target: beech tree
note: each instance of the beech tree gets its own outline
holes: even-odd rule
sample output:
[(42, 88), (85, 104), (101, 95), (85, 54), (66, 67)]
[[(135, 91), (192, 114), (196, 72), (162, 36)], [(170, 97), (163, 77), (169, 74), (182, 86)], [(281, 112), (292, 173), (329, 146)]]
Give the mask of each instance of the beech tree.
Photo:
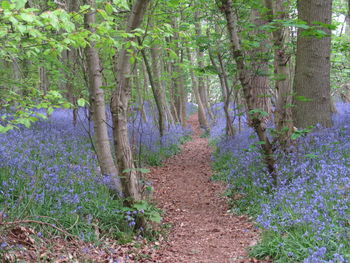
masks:
[[(96, 45), (92, 40), (86, 47), (85, 52), (87, 63), (89, 82), (91, 112), (94, 124), (94, 129), (96, 140), (96, 152), (102, 175), (111, 177), (111, 183), (109, 187), (112, 191), (112, 193), (120, 197), (123, 197), (123, 191), (121, 185), (120, 179), (118, 175), (118, 171), (113, 159), (107, 127), (107, 123), (104, 90), (102, 89), (103, 83), (101, 63)], [(90, 6), (90, 11), (84, 15), (85, 26), (93, 35), (95, 32), (94, 24), (96, 23), (95, 15), (96, 9), (96, 4), (95, 0), (85, 0), (85, 4)]]
[(240, 41), (237, 30), (236, 23), (231, 0), (221, 0), (219, 4), (220, 9), (224, 13), (227, 23), (227, 27), (233, 55), (235, 61), (237, 66), (237, 70), (240, 82), (242, 86), (245, 100), (247, 107), (250, 124), (254, 129), (261, 143), (261, 147), (263, 151), (264, 160), (269, 172), (275, 184), (277, 184), (277, 174), (275, 168), (275, 160), (273, 156), (273, 150), (272, 145), (266, 133), (266, 125), (260, 110), (255, 107), (259, 105), (257, 96), (256, 87), (252, 85), (258, 77), (256, 71), (252, 71), (245, 60), (245, 54), (241, 47)]
[[(331, 112), (330, 81), (330, 60), (331, 42), (332, 0), (298, 0), (297, 5), (299, 19), (307, 23), (308, 28), (298, 28), (297, 45), (296, 62), (294, 82), (294, 89), (295, 95), (293, 104), (295, 105), (293, 110), (294, 125), (298, 128), (306, 128), (311, 125), (320, 124), (325, 127), (329, 127), (332, 125)], [(320, 29), (316, 32), (311, 30), (314, 27)]]
[(267, 13), (267, 20), (277, 28), (272, 32), (271, 37), (274, 48), (274, 65), (275, 87), (277, 95), (276, 102), (276, 108), (274, 114), (274, 121), (277, 134), (276, 135), (280, 145), (284, 147), (287, 147), (291, 145), (291, 136), (293, 132), (292, 107), (292, 77), (290, 73), (291, 61), (291, 54), (289, 54), (287, 48), (288, 40), (290, 37), (290, 32), (289, 28), (282, 25), (280, 21), (287, 21), (289, 15), (286, 8), (290, 5), (290, 0), (281, 0), (275, 1), (269, 0), (265, 0), (265, 5), (268, 10)]
[[(118, 50), (118, 56), (116, 56), (114, 69), (116, 73), (116, 88), (112, 96), (111, 103), (111, 108), (113, 124), (113, 133), (116, 158), (117, 156), (118, 169), (121, 179), (123, 191), (126, 197), (129, 197), (131, 202), (142, 200), (140, 181), (138, 172), (136, 171), (131, 146), (129, 141), (127, 124), (128, 120), (128, 106), (131, 93), (130, 79), (132, 71), (131, 58), (134, 54), (131, 52), (135, 52), (134, 48), (128, 50), (125, 46), (125, 43), (130, 42), (136, 43), (136, 37), (132, 36), (125, 39), (124, 47)], [(142, 22), (148, 5), (151, 0), (137, 0), (133, 5), (129, 16), (127, 22), (125, 31), (132, 34), (134, 30), (140, 26)]]

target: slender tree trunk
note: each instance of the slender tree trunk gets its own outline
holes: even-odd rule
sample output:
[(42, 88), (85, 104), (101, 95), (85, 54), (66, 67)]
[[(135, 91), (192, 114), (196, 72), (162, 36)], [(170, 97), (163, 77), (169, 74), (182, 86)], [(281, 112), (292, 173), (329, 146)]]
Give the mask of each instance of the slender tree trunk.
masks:
[[(247, 66), (244, 60), (244, 54), (241, 48), (240, 43), (235, 24), (234, 14), (232, 8), (232, 0), (221, 0), (221, 10), (224, 14), (227, 22), (227, 27), (232, 50), (234, 58), (236, 62), (239, 79), (243, 88), (244, 95), (247, 106), (248, 112), (250, 112), (256, 109), (257, 101), (255, 89), (252, 80), (255, 76), (256, 72), (252, 72)], [(273, 150), (272, 145), (266, 133), (266, 127), (260, 115), (261, 114), (253, 113), (248, 116), (250, 120), (251, 125), (254, 129), (260, 141), (262, 142), (261, 147), (263, 151), (265, 163), (275, 185), (277, 184), (277, 174), (275, 168), (275, 160), (273, 156)]]
[(161, 86), (160, 77), (160, 70), (158, 60), (159, 59), (158, 55), (158, 51), (155, 51), (156, 47), (151, 48), (152, 65), (152, 69), (149, 63), (148, 59), (146, 55), (145, 50), (141, 50), (142, 55), (146, 68), (148, 74), (151, 87), (154, 98), (156, 103), (158, 115), (158, 123), (160, 135), (162, 138), (165, 132), (166, 117), (165, 112), (165, 95)]
[[(209, 127), (204, 107), (199, 93), (198, 86), (198, 82), (196, 77), (192, 69), (190, 67), (190, 73), (192, 84), (192, 89), (196, 99), (196, 101), (198, 105), (198, 116), (200, 127), (205, 130), (207, 130), (210, 128)], [(189, 48), (187, 48), (188, 59), (191, 65), (194, 65), (194, 60), (192, 56), (191, 52)]]
[[(128, 119), (128, 104), (131, 93), (130, 82), (130, 76), (132, 72), (130, 61), (130, 52), (125, 48), (121, 48), (115, 62), (115, 71), (117, 75), (116, 84), (116, 88), (112, 96), (111, 105), (113, 124), (113, 132), (116, 155), (118, 163), (118, 168), (119, 172), (122, 176), (122, 180), (123, 191), (126, 197), (128, 197), (130, 203), (141, 200), (142, 198), (139, 178), (139, 174), (136, 172), (131, 147), (128, 136), (128, 129), (127, 125)], [(127, 24), (126, 32), (130, 33), (141, 25), (147, 6), (150, 0), (136, 0), (132, 8)], [(130, 37), (124, 41), (136, 41), (135, 37)]]
[(218, 73), (218, 75), (220, 82), (223, 100), (224, 102), (224, 111), (226, 122), (226, 135), (229, 136), (233, 136), (235, 135), (235, 131), (233, 125), (229, 112), (229, 107), (231, 91), (229, 87), (228, 81), (221, 54), (219, 53), (218, 52), (217, 56), (219, 63), (219, 67), (217, 64), (211, 50), (209, 48), (209, 56), (212, 64)]
[(45, 96), (47, 93), (49, 85), (49, 81), (46, 68), (44, 66), (40, 66), (39, 69), (39, 77), (40, 81), (39, 86), (40, 84), (40, 89), (43, 93)]
[(13, 91), (19, 94), (21, 94), (20, 90), (22, 89), (18, 86), (18, 84), (21, 80), (21, 76), (20, 65), (18, 63), (17, 59), (14, 58), (12, 61), (12, 73), (13, 79), (15, 83), (15, 85), (13, 85)]
[[(184, 73), (180, 66), (178, 66), (178, 72), (181, 72), (179, 78), (178, 77), (179, 96), (180, 102), (179, 104), (181, 105), (180, 110), (181, 122), (183, 127), (187, 126), (186, 125), (186, 116), (187, 98), (187, 94), (184, 81)], [(184, 56), (184, 52), (182, 48), (180, 51), (180, 63), (183, 63)]]
[[(112, 185), (108, 186), (114, 194), (121, 197), (123, 194), (120, 180), (117, 169), (114, 162), (111, 150), (110, 142), (108, 134), (106, 113), (104, 93), (103, 89), (101, 89), (103, 82), (102, 72), (100, 59), (94, 42), (91, 42), (85, 49), (89, 78), (92, 115), (94, 123), (94, 129), (96, 141), (96, 147), (97, 155), (102, 175), (111, 177)], [(95, 18), (96, 6), (95, 0), (85, 0), (85, 4), (90, 6), (92, 9), (85, 16), (85, 27), (93, 33), (96, 31), (93, 26), (96, 22)]]
[[(203, 75), (199, 75), (198, 78), (198, 88), (201, 100), (204, 107), (211, 119), (215, 118), (214, 117), (211, 111), (208, 98), (208, 86), (207, 86)], [(196, 21), (195, 26), (196, 35), (199, 37), (202, 35), (202, 29), (200, 19), (200, 15), (199, 11), (196, 11), (195, 16)], [(197, 62), (198, 66), (202, 71), (204, 68), (204, 53), (199, 49), (197, 49)]]
[[(67, 50), (67, 64), (68, 70), (66, 71), (67, 75), (66, 77), (67, 81), (66, 84), (68, 101), (73, 105), (72, 118), (74, 127), (77, 123), (78, 108), (77, 103), (77, 99), (74, 90), (74, 80), (77, 73), (77, 56), (78, 58), (77, 49), (72, 47), (71, 46), (70, 50)], [(73, 0), (69, 0), (67, 1), (66, 2), (66, 9), (70, 12), (74, 12), (78, 10), (79, 8), (79, 1)]]
[[(147, 122), (147, 118), (146, 113), (144, 109), (144, 96), (143, 92), (145, 88), (146, 90), (145, 82), (143, 86), (141, 83), (141, 75), (142, 69), (138, 68), (140, 67), (135, 67), (135, 73), (134, 82), (136, 85), (136, 97), (137, 95), (135, 102), (136, 100), (138, 107), (139, 112), (140, 110), (141, 117), (143, 121)], [(140, 63), (142, 68), (143, 63)], [(144, 88), (141, 88), (142, 87)]]
[(222, 80), (224, 85), (225, 93), (226, 94), (224, 102), (224, 109), (226, 120), (226, 135), (229, 136), (233, 136), (235, 135), (235, 131), (232, 120), (231, 119), (229, 111), (230, 98), (232, 91), (232, 89), (230, 89), (226, 72), (222, 58), (222, 56), (219, 52), (218, 55), (217, 55), (220, 67), (220, 71), (222, 76)]
[[(186, 126), (186, 111), (187, 95), (185, 89), (183, 75), (183, 71), (179, 65), (183, 60), (183, 52), (179, 45), (179, 41), (180, 39), (178, 31), (176, 30), (174, 34), (175, 50), (175, 52), (177, 56), (177, 60), (172, 63), (172, 70), (175, 100), (176, 111), (182, 126)], [(174, 28), (178, 28), (178, 23), (176, 18), (174, 18), (173, 21)]]
[[(290, 55), (287, 54), (286, 40), (289, 35), (289, 30), (282, 25), (278, 25), (277, 29), (272, 34), (272, 39), (274, 47), (274, 69), (276, 78), (275, 85), (277, 93), (276, 108), (274, 114), (275, 125), (277, 132), (277, 138), (282, 148), (287, 148), (292, 144), (291, 136), (293, 132), (292, 107), (292, 89), (291, 76), (289, 70), (291, 64), (290, 59)], [(275, 1), (269, 0), (265, 0), (265, 5), (268, 10), (268, 18), (270, 23), (275, 19), (282, 21), (288, 19), (288, 14), (286, 10), (287, 4), (289, 4), (289, 0), (279, 0)]]
[[(332, 127), (330, 88), (330, 66), (331, 38), (331, 30), (320, 26), (316, 26), (328, 35), (321, 38), (312, 37), (303, 35), (306, 29), (298, 28), (296, 65), (294, 83), (294, 91), (296, 94), (294, 101), (293, 115), (295, 126), (299, 128), (305, 128), (311, 125), (321, 124), (324, 127)], [(298, 0), (298, 13), (299, 19), (306, 21), (308, 25), (315, 26), (314, 22), (327, 24), (331, 24), (332, 0)]]

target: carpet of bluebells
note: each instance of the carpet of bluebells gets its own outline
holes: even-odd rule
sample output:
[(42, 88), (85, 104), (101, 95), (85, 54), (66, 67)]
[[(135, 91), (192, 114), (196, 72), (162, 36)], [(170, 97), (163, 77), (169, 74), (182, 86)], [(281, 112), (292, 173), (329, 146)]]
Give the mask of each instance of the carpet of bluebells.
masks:
[[(95, 240), (100, 237), (96, 236), (96, 225), (100, 230), (100, 234), (124, 240), (135, 234), (135, 225), (139, 217), (147, 218), (147, 213), (152, 216), (152, 211), (146, 211), (150, 206), (140, 206), (129, 208), (123, 207), (121, 200), (114, 200), (110, 195), (103, 176), (99, 174), (97, 159), (92, 146), (92, 124), (88, 122), (84, 108), (79, 110), (77, 126), (72, 123), (71, 110), (56, 109), (48, 120), (39, 121), (33, 124), (31, 128), (20, 128), (0, 135), (0, 213), (5, 221), (14, 221), (23, 219), (38, 220), (52, 224), (88, 241)], [(162, 141), (152, 116), (148, 112), (147, 123), (141, 120), (139, 114), (134, 113), (129, 122), (130, 138), (136, 154), (139, 149), (143, 148), (143, 154), (156, 155), (161, 151), (171, 154), (170, 149), (176, 149), (182, 138), (189, 135), (190, 131), (182, 128), (178, 125), (171, 125)], [(57, 233), (55, 229), (49, 226), (39, 225), (41, 233)], [(1, 248), (7, 247), (0, 240)]]
[[(237, 213), (244, 212), (255, 216), (258, 227), (263, 230), (261, 242), (251, 249), (251, 255), (260, 258), (271, 257), (277, 262), (302, 262), (306, 263), (331, 262), (350, 262), (350, 256), (350, 161), (350, 104), (337, 103), (338, 113), (333, 116), (334, 126), (326, 129), (318, 127), (315, 131), (298, 139), (294, 152), (286, 154), (281, 152), (276, 152), (277, 166), (279, 177), (278, 187), (273, 187), (268, 174), (262, 162), (259, 145), (253, 130), (245, 126), (239, 134), (229, 139), (222, 137), (224, 131), (225, 119), (219, 116), (213, 124), (213, 132), (212, 139), (217, 140), (217, 152), (213, 155), (214, 167), (217, 172), (216, 177), (227, 181), (228, 187), (227, 193), (232, 201), (232, 211)], [(218, 111), (219, 115), (223, 117), (223, 112)], [(216, 136), (221, 136), (219, 141)]]

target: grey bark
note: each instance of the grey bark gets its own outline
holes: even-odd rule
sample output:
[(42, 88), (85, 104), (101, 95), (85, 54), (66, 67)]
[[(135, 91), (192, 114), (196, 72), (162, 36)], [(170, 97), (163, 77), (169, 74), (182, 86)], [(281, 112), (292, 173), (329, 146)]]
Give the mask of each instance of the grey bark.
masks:
[[(199, 75), (198, 78), (198, 88), (202, 103), (206, 111), (212, 120), (214, 118), (213, 114), (211, 110), (208, 98), (208, 86), (207, 86), (203, 75)], [(200, 15), (199, 11), (196, 11), (195, 14), (196, 23), (195, 24), (195, 30), (196, 34), (198, 37), (202, 35), (202, 29), (200, 21)], [(199, 69), (203, 70), (205, 66), (204, 65), (204, 52), (202, 52), (198, 47), (197, 52), (197, 64)]]
[(159, 57), (155, 47), (153, 47), (152, 49), (151, 47), (152, 67), (150, 65), (146, 54), (144, 49), (141, 50), (142, 56), (145, 64), (149, 79), (153, 95), (156, 103), (158, 115), (158, 123), (160, 135), (162, 138), (165, 132), (166, 117), (165, 110), (165, 95), (161, 86), (160, 77), (160, 70), (158, 62)]
[(226, 135), (229, 136), (234, 136), (235, 132), (232, 121), (230, 116), (229, 111), (230, 96), (232, 92), (229, 86), (227, 76), (222, 58), (222, 55), (218, 52), (217, 51), (217, 56), (219, 63), (219, 67), (217, 64), (211, 50), (209, 48), (209, 56), (212, 64), (218, 73), (218, 77), (219, 77), (222, 94), (223, 99), (224, 103), (224, 111), (226, 122)]
[(45, 96), (47, 93), (49, 85), (49, 81), (46, 68), (44, 66), (40, 66), (39, 69), (39, 76), (40, 84), (39, 82), (40, 89), (43, 93)]
[[(135, 169), (131, 146), (129, 141), (127, 124), (128, 120), (128, 104), (131, 93), (130, 80), (130, 76), (132, 72), (130, 61), (130, 54), (125, 48), (121, 48), (115, 62), (115, 71), (117, 76), (116, 81), (116, 88), (112, 96), (111, 105), (113, 124), (113, 134), (119, 173), (122, 177), (122, 185), (125, 196), (129, 198), (130, 203), (141, 200), (142, 198), (139, 175)], [(150, 0), (136, 0), (133, 6), (127, 23), (126, 32), (130, 32), (140, 26), (142, 22), (147, 6)], [(130, 37), (124, 41), (136, 41), (135, 37)]]
[[(183, 71), (179, 65), (183, 60), (183, 52), (181, 47), (180, 49), (179, 40), (180, 38), (177, 29), (174, 33), (175, 51), (175, 52), (177, 56), (177, 60), (172, 63), (172, 67), (173, 77), (173, 85), (174, 89), (175, 101), (176, 112), (178, 116), (180, 122), (182, 126), (186, 126), (186, 111), (187, 95), (185, 90), (184, 81)], [(178, 22), (176, 18), (173, 19), (173, 24), (175, 28), (178, 28)]]
[[(197, 78), (194, 73), (192, 68), (190, 68), (190, 73), (192, 84), (192, 89), (195, 96), (196, 101), (198, 106), (198, 117), (200, 126), (202, 129), (207, 130), (209, 129), (208, 121), (206, 116), (205, 109), (202, 102), (199, 92), (198, 87), (198, 83)], [(188, 59), (191, 65), (194, 65), (194, 60), (192, 56), (191, 52), (189, 48), (187, 48), (187, 51)]]
[[(256, 95), (255, 88), (252, 84), (252, 78), (256, 77), (254, 72), (253, 72), (248, 68), (244, 59), (245, 55), (241, 47), (236, 27), (236, 24), (233, 12), (231, 0), (221, 0), (221, 4), (220, 9), (224, 14), (226, 19), (228, 32), (232, 50), (233, 56), (236, 62), (239, 79), (243, 88), (243, 91), (248, 111), (256, 110)], [(262, 142), (261, 147), (263, 151), (264, 156), (264, 160), (268, 170), (272, 178), (274, 184), (277, 184), (277, 174), (275, 168), (275, 160), (273, 156), (273, 150), (272, 145), (266, 133), (266, 127), (263, 120), (259, 114), (251, 114), (247, 117), (249, 117), (251, 125), (254, 129), (260, 141)]]
[[(303, 35), (305, 29), (299, 28), (297, 39), (297, 48), (296, 65), (294, 83), (294, 91), (295, 93), (293, 113), (294, 123), (297, 128), (305, 128), (312, 125), (320, 124), (325, 127), (332, 127), (331, 108), (330, 85), (330, 69), (331, 33), (331, 29), (316, 26), (328, 35), (321, 38), (312, 37)], [(332, 0), (298, 0), (298, 11), (299, 19), (306, 21), (308, 25), (315, 26), (312, 23), (316, 21), (326, 24), (331, 24)]]
[[(93, 118), (96, 143), (97, 156), (102, 175), (105, 176), (110, 176), (112, 185), (107, 185), (116, 196), (122, 197), (123, 195), (120, 179), (118, 175), (118, 171), (113, 159), (110, 142), (108, 134), (104, 90), (100, 88), (103, 84), (102, 72), (100, 58), (94, 42), (90, 42), (88, 46), (85, 48), (85, 52), (89, 77), (92, 118)], [(85, 4), (89, 5), (92, 9), (84, 15), (85, 21), (85, 28), (94, 33), (95, 29), (92, 25), (96, 23), (95, 15), (96, 9), (95, 11), (96, 5), (95, 0), (85, 0)]]
[[(291, 65), (290, 55), (287, 52), (287, 42), (289, 34), (289, 29), (280, 24), (277, 24), (277, 29), (272, 32), (272, 40), (274, 47), (274, 70), (276, 78), (275, 83), (275, 88), (277, 93), (276, 108), (274, 114), (274, 120), (277, 133), (277, 138), (280, 144), (284, 149), (292, 144), (291, 136), (293, 132), (292, 106), (292, 86), (291, 75), (289, 69)], [(289, 16), (286, 7), (289, 3), (289, 0), (279, 0), (275, 1), (269, 0), (265, 0), (265, 5), (269, 11), (268, 12), (268, 19), (270, 23), (275, 19), (283, 21), (289, 18)]]

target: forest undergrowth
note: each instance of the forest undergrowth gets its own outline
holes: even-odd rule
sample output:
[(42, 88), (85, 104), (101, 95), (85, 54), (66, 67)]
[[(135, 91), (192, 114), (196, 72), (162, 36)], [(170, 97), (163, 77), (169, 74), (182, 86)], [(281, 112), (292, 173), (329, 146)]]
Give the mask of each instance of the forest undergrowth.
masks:
[[(42, 238), (53, 241), (57, 236), (89, 242), (99, 245), (107, 239), (114, 240), (118, 243), (129, 243), (138, 240), (155, 238), (157, 234), (151, 227), (146, 229), (137, 224), (142, 220), (149, 222), (160, 222), (161, 218), (160, 211), (150, 203), (146, 201), (139, 202), (130, 207), (124, 206), (122, 199), (116, 199), (111, 196), (108, 189), (109, 177), (101, 174), (92, 142), (93, 138), (92, 129), (84, 109), (79, 110), (77, 126), (73, 125), (71, 118), (71, 110), (56, 109), (48, 119), (34, 123), (31, 128), (23, 128), (13, 130), (0, 137), (0, 258), (7, 256), (14, 260), (10, 255), (15, 251), (25, 250), (28, 246), (33, 248)], [(148, 121), (144, 121), (138, 111), (129, 118), (130, 140), (133, 144), (137, 163), (143, 167), (151, 165), (160, 165), (163, 160), (179, 152), (179, 144), (189, 139), (190, 130), (179, 125), (172, 125), (166, 134), (160, 139), (159, 133), (151, 115), (152, 109), (145, 105)], [(147, 181), (143, 181), (144, 185), (144, 191), (151, 191), (152, 187)], [(32, 254), (40, 261), (49, 255), (42, 256), (40, 252)], [(189, 106), (188, 114), (194, 111), (193, 107)], [(149, 172), (144, 168), (139, 168), (141, 172)], [(52, 245), (46, 243), (47, 249)]]
[(306, 263), (323, 262), (349, 262), (350, 258), (349, 233), (350, 219), (349, 213), (350, 195), (350, 168), (348, 159), (350, 155), (350, 133), (349, 118), (350, 108), (348, 104), (338, 103), (337, 108), (338, 112), (333, 116), (334, 126), (329, 128), (316, 127), (315, 131), (299, 138), (292, 151), (286, 153), (282, 152), (276, 152), (277, 168), (279, 178), (277, 187), (273, 186), (262, 160), (259, 143), (251, 128), (244, 127), (234, 138), (225, 138), (219, 139), (218, 135), (224, 128), (223, 118), (218, 117), (214, 126), (211, 138), (216, 150), (213, 156), (213, 167), (216, 172), (214, 179), (227, 181), (228, 187), (226, 194), (230, 199), (231, 213), (247, 213), (255, 218), (257, 224), (262, 231), (262, 240), (250, 250), (250, 255), (259, 258), (271, 257), (276, 262), (302, 262)]

